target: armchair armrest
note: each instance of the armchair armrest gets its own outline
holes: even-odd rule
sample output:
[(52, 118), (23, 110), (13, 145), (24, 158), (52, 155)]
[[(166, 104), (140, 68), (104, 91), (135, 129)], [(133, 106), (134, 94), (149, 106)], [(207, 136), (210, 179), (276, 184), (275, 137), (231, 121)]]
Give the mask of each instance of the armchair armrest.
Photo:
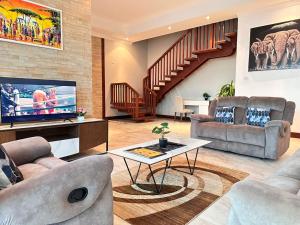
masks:
[[(89, 208), (97, 201), (102, 201), (101, 207), (106, 214), (106, 218), (113, 218), (112, 209), (112, 191), (110, 174), (113, 168), (113, 161), (107, 156), (92, 156), (73, 161), (62, 166), (57, 167), (44, 173), (40, 176), (28, 179), (3, 190), (0, 193), (0, 224), (4, 221), (10, 221), (10, 224), (29, 224), (33, 225), (48, 224), (54, 224), (68, 220), (80, 214)], [(88, 196), (82, 201), (71, 203), (68, 202), (68, 196), (73, 189), (85, 187), (88, 189)]]
[(31, 137), (33, 138), (28, 138), (14, 141), (2, 144), (2, 146), (8, 154), (13, 160), (17, 166), (32, 162), (39, 158), (44, 157), (50, 156), (52, 155), (51, 151), (51, 147), (50, 145), (44, 138), (40, 137)]
[(237, 218), (241, 225), (269, 225), (273, 224), (280, 225), (287, 225), (285, 224), (294, 225), (299, 224), (300, 218), (300, 198), (297, 196), (260, 182), (250, 180), (246, 180), (238, 183), (233, 187), (229, 194), (232, 206), (233, 213)]
[(278, 120), (273, 120), (268, 122), (267, 122), (265, 126), (266, 129), (277, 128), (278, 134), (282, 137), (284, 137), (288, 132), (290, 127), (290, 123), (288, 121)]
[(214, 117), (213, 117), (209, 115), (199, 114), (192, 114), (191, 116), (191, 120), (197, 121), (200, 122), (207, 122), (214, 121)]

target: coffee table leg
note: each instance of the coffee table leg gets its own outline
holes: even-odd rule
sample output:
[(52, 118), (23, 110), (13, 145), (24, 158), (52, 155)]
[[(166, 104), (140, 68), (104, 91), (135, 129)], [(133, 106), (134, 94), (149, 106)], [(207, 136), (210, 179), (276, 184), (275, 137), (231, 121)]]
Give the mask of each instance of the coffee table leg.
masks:
[(165, 176), (166, 172), (167, 169), (169, 164), (169, 160), (164, 161), (166, 162), (166, 164), (164, 170), (162, 179), (160, 185), (158, 186), (154, 176), (154, 174), (152, 170), (151, 165), (148, 165), (149, 169), (151, 173), (152, 178), (155, 186), (156, 192), (158, 195), (161, 192)]
[(135, 177), (135, 179), (134, 179), (127, 163), (126, 159), (124, 158), (123, 158), (129, 174), (132, 182), (133, 184), (137, 184), (136, 183), (139, 173), (141, 166), (141, 162), (139, 165), (137, 173)]
[(193, 175), (195, 170), (196, 163), (199, 150), (199, 148), (197, 148), (196, 153), (196, 155), (194, 161), (193, 167), (191, 171), (191, 175)]
[[(197, 158), (198, 156), (199, 148), (197, 148), (195, 157), (193, 165), (193, 167), (191, 166), (187, 153), (185, 153), (189, 169), (189, 170), (189, 174), (193, 175), (195, 170)], [(170, 168), (177, 171), (181, 172), (188, 173), (188, 172), (182, 171), (184, 170), (180, 170), (176, 168), (175, 169), (176, 165), (175, 167), (171, 167), (171, 162), (169, 165), (169, 169)]]

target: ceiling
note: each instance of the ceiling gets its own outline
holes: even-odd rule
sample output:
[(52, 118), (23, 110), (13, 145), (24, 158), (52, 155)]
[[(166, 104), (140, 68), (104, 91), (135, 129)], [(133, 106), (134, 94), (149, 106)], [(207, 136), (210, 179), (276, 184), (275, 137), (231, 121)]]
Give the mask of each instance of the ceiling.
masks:
[[(258, 0), (92, 0), (92, 29), (93, 35), (105, 38), (127, 40), (133, 42), (151, 38), (158, 36), (183, 30), (202, 25), (236, 17), (238, 13), (261, 8), (267, 5), (281, 4), (285, 2), (294, 2), (290, 0), (270, 0), (266, 1)], [(210, 16), (209, 20), (205, 17)]]

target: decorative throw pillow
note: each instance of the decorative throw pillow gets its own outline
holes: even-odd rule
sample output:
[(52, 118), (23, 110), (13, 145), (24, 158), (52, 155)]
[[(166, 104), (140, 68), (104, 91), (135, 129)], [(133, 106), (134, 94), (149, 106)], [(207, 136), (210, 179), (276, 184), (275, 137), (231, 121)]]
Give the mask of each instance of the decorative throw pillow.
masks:
[(248, 108), (247, 110), (247, 114), (246, 119), (247, 117), (247, 123), (248, 125), (264, 127), (266, 123), (270, 121), (270, 109), (258, 108)]
[(230, 124), (234, 124), (234, 117), (235, 107), (217, 107), (216, 110), (215, 120), (219, 122)]
[(9, 156), (1, 145), (0, 146), (0, 190), (5, 188), (13, 184), (14, 184), (23, 180), (23, 177), (21, 173), (15, 164)]

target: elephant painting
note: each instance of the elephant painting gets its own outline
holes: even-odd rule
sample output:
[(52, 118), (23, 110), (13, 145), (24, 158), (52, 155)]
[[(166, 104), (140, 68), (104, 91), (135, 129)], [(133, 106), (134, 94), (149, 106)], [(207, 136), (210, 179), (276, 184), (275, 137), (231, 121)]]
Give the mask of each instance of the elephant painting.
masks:
[(251, 40), (249, 59), (249, 71), (266, 70), (282, 69), (293, 68), (300, 68), (300, 20), (295, 20), (299, 23), (284, 22), (286, 23), (272, 25), (256, 28), (251, 29)]

